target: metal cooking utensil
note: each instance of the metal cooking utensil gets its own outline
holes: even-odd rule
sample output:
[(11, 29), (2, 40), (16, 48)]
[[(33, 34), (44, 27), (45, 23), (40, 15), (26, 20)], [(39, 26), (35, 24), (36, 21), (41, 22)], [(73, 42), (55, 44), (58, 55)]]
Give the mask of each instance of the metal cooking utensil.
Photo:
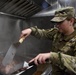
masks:
[(16, 53), (16, 51), (20, 44), (24, 41), (25, 37), (22, 37), (19, 41), (11, 45), (6, 54), (2, 62), (2, 65), (5, 66), (11, 63)]

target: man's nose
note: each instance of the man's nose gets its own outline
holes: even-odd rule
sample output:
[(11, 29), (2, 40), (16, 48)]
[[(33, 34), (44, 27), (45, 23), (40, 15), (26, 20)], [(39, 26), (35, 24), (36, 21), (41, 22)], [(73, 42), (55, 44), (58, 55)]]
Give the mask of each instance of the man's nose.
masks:
[(57, 24), (56, 27), (59, 27), (59, 24)]

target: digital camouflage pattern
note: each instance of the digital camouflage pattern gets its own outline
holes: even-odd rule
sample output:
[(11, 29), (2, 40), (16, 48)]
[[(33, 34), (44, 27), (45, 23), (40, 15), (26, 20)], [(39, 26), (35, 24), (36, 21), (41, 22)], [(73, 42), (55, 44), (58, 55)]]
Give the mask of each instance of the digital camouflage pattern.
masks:
[[(32, 31), (32, 33), (31, 34), (38, 38), (45, 38), (49, 39), (53, 41), (52, 45), (52, 49), (50, 53), (50, 59), (52, 63), (52, 75), (65, 75), (66, 72), (66, 75), (75, 75), (76, 73), (76, 28), (75, 30), (71, 35), (65, 36), (61, 33), (57, 30), (59, 29), (54, 28), (48, 29), (47, 30), (43, 29), (39, 29), (36, 27), (31, 27)], [(75, 17), (75, 9), (72, 7), (65, 7), (67, 8), (62, 8), (57, 10), (56, 12), (55, 10), (55, 15), (53, 19), (51, 21), (55, 22), (59, 22), (63, 21), (68, 18), (71, 17), (69, 18)]]
[(67, 18), (71, 17), (75, 17), (75, 9), (72, 7), (65, 7), (67, 8), (62, 8), (55, 11), (55, 15), (53, 19), (50, 20), (54, 22), (59, 22), (63, 21)]
[(64, 75), (65, 71), (67, 73), (69, 73), (69, 75), (73, 75), (73, 73), (76, 74), (76, 29), (71, 35), (65, 36), (61, 33), (57, 30), (59, 29), (54, 28), (48, 29), (47, 30), (43, 29), (39, 29), (35, 26), (36, 27), (31, 27), (32, 31), (32, 33), (31, 34), (38, 38), (45, 38), (49, 39), (53, 41), (52, 47), (52, 51), (50, 53), (50, 57), (51, 55), (50, 59), (52, 63), (52, 75)]

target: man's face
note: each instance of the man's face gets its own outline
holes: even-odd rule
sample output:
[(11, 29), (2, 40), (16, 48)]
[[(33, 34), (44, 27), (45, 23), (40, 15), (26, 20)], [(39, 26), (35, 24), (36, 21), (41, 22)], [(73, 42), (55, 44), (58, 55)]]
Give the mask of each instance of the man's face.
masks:
[(70, 26), (71, 22), (67, 20), (62, 21), (64, 22), (57, 23), (56, 27), (58, 28), (60, 32), (65, 33), (67, 32)]

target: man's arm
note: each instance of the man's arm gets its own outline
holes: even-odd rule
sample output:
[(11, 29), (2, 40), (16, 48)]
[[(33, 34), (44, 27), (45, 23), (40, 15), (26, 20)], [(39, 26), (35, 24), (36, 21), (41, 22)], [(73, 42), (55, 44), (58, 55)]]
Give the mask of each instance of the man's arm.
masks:
[(22, 32), (20, 38), (24, 36), (25, 36), (25, 38), (29, 36), (30, 34), (38, 38), (42, 38), (53, 39), (54, 35), (56, 34), (58, 30), (55, 28), (48, 29), (44, 30), (46, 29), (40, 29), (36, 27), (38, 26), (33, 26), (35, 27), (26, 28), (28, 29), (22, 30)]
[(58, 53), (52, 52), (50, 54), (50, 59), (53, 63), (58, 64), (60, 64), (67, 68), (69, 70), (75, 73), (76, 75), (76, 57), (74, 56), (67, 55), (62, 53)]
[(32, 33), (31, 34), (36, 37), (39, 38), (43, 38), (52, 39), (53, 37), (58, 31), (56, 28), (46, 29), (41, 29), (37, 28), (37, 26), (33, 27), (31, 27)]

